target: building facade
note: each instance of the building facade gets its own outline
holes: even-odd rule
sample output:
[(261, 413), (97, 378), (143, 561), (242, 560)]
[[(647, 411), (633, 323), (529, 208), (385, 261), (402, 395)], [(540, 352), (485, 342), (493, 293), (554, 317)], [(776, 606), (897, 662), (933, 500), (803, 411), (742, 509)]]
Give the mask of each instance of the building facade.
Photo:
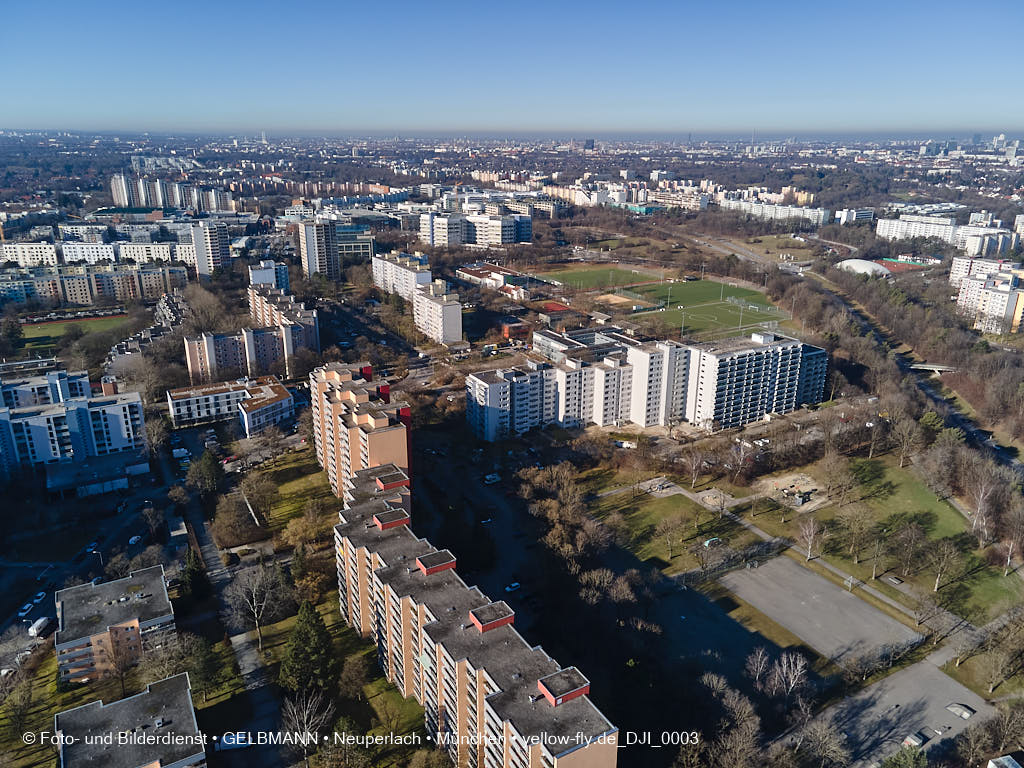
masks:
[(408, 254), (396, 251), (385, 254), (375, 255), (372, 260), (372, 274), (375, 286), (386, 293), (399, 295), (407, 301), (413, 301), (417, 287), (431, 283), (432, 279), (427, 257), (421, 253)]
[(394, 466), (382, 474), (357, 472), (346, 485), (345, 505), (335, 532), (340, 611), (343, 619), (359, 633), (374, 640), (385, 675), (405, 697), (412, 697), (424, 708), (427, 731), (457, 766), (480, 768), (614, 768), (617, 762), (617, 730), (589, 700), (590, 683), (577, 668), (561, 666), (541, 648), (527, 643), (514, 627), (515, 613), (504, 601), (494, 601), (458, 577), (455, 556), (412, 534), (410, 513), (401, 492), (407, 490), (408, 479)]
[(230, 242), (227, 227), (223, 222), (201, 221), (191, 226), (192, 244), (195, 251), (195, 266), (197, 274), (201, 276), (210, 276), (216, 270), (229, 263), (230, 255)]
[(168, 412), (174, 428), (179, 428), (225, 420), (237, 419), (246, 438), (252, 437), (271, 426), (291, 420), (294, 415), (294, 399), (291, 393), (275, 376), (255, 378), (190, 387), (185, 387), (167, 391)]
[(94, 681), (135, 663), (152, 647), (160, 644), (175, 627), (174, 612), (166, 590), (163, 565), (133, 571), (123, 578), (96, 584), (88, 583), (60, 590), (55, 595), (58, 628), (54, 637), (59, 679), (65, 682)]
[(285, 293), (290, 292), (290, 282), (287, 263), (281, 262), (275, 262), (271, 260), (261, 260), (257, 266), (250, 265), (248, 269), (250, 286), (255, 285), (265, 285), (276, 288)]
[(392, 463), (407, 473), (409, 466), (409, 427), (411, 423), (411, 410), (405, 402), (391, 402), (390, 386), (385, 382), (374, 383), (372, 367), (367, 363), (352, 364), (330, 363), (314, 370), (310, 375), (310, 397), (313, 420), (314, 444), (318, 462), (325, 472), (335, 495), (342, 497), (345, 486), (358, 471)]
[(457, 294), (448, 292), (447, 283), (443, 280), (437, 280), (430, 283), (418, 286), (413, 295), (413, 315), (416, 328), (432, 340), (441, 344), (448, 344), (462, 340), (462, 307)]
[(475, 434), (486, 440), (495, 440), (552, 424), (568, 427), (633, 423), (642, 427), (671, 426), (685, 421), (707, 430), (741, 426), (774, 413), (787, 413), (806, 403), (821, 402), (827, 370), (827, 354), (821, 349), (766, 332), (707, 344), (685, 344), (673, 341), (640, 342), (623, 336), (617, 329), (585, 329), (571, 333), (534, 332), (534, 351), (552, 361), (533, 360), (528, 367), (475, 373), (466, 378), (466, 419)]

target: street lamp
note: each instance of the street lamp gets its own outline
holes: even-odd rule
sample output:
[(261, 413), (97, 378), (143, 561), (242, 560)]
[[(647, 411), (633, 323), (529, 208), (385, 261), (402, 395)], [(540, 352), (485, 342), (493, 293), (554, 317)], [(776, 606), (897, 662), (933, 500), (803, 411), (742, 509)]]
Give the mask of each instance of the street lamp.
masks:
[(99, 557), (101, 568), (104, 567), (104, 562), (102, 553), (99, 549), (95, 549), (90, 551), (91, 554), (95, 554)]

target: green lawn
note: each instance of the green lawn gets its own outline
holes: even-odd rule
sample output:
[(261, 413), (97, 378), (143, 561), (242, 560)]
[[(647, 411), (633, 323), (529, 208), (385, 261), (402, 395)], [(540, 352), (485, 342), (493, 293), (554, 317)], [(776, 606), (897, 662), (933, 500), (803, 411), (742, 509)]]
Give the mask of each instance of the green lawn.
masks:
[[(120, 683), (112, 678), (74, 687), (61, 693), (57, 689), (57, 664), (52, 642), (47, 642), (40, 651), (40, 663), (33, 671), (30, 678), (33, 690), (33, 704), (24, 730), (33, 732), (52, 731), (55, 714), (98, 700), (110, 702), (121, 699)], [(0, 764), (6, 768), (53, 768), (56, 752), (51, 746), (25, 746), (19, 734), (11, 734), (7, 710), (0, 706)], [(221, 660), (222, 684), (210, 692), (205, 702), (197, 695), (194, 702), (198, 710), (213, 706), (242, 691), (244, 687), (234, 668), (232, 650), (223, 643), (216, 643), (213, 649)], [(145, 687), (136, 671), (128, 675), (126, 686), (128, 696), (142, 691)]]
[[(699, 567), (696, 558), (687, 550), (695, 544), (716, 536), (734, 548), (741, 548), (755, 541), (756, 536), (727, 518), (719, 520), (717, 515), (681, 495), (658, 497), (647, 494), (634, 495), (632, 488), (628, 487), (621, 492), (596, 499), (591, 504), (591, 514), (612, 526), (624, 540), (626, 548), (644, 563), (655, 567), (667, 574), (674, 574)], [(655, 533), (660, 521), (677, 516), (683, 523), (684, 536), (681, 545), (677, 543), (670, 559), (667, 541)], [(699, 527), (695, 525), (699, 516)]]
[[(403, 734), (424, 731), (424, 710), (412, 699), (405, 699), (387, 680), (373, 659), (375, 647), (372, 642), (361, 637), (341, 620), (336, 597), (332, 596), (317, 607), (333, 639), (337, 658), (343, 663), (345, 658), (358, 654), (369, 656), (373, 662), (369, 665), (371, 678), (364, 689), (364, 698), (360, 701), (339, 700), (337, 715), (350, 718), (369, 734), (384, 736), (390, 732), (384, 710), (396, 713), (396, 733)], [(296, 620), (295, 615), (264, 628), (264, 652), (268, 665), (272, 668), (271, 677), (276, 680), (278, 666), (287, 644), (289, 634)], [(389, 768), (407, 765), (413, 751), (412, 747), (394, 746), (375, 754), (372, 765), (376, 768)]]
[(630, 289), (654, 303), (665, 302), (665, 309), (638, 313), (633, 317), (640, 321), (647, 321), (675, 332), (682, 328), (686, 335), (743, 328), (771, 321), (781, 321), (785, 316), (776, 309), (752, 309), (747, 305), (741, 306), (725, 300), (732, 297), (762, 308), (771, 308), (771, 303), (764, 294), (755, 290), (710, 280), (654, 284)]
[(22, 325), (25, 342), (24, 349), (39, 352), (53, 347), (66, 330), (72, 326), (77, 326), (87, 333), (111, 330), (126, 324), (129, 320), (126, 315), (69, 321), (61, 321), (49, 323), (27, 324)]
[[(1005, 610), (1007, 606), (1024, 598), (1024, 583), (1016, 576), (1003, 577), (1001, 568), (987, 565), (984, 551), (973, 549), (973, 540), (969, 536), (969, 523), (951, 504), (937, 498), (909, 468), (900, 468), (894, 456), (886, 455), (870, 460), (854, 460), (853, 466), (860, 482), (858, 493), (861, 503), (871, 510), (877, 525), (884, 529), (895, 530), (909, 522), (919, 524), (930, 540), (961, 536), (965, 546), (963, 571), (958, 577), (949, 579), (939, 590), (938, 597), (946, 601), (952, 610), (971, 621), (984, 623)], [(854, 564), (847, 548), (837, 517), (839, 510), (834, 506), (826, 506), (813, 514), (833, 531), (823, 556), (825, 560), (864, 581), (870, 581), (873, 564), (873, 548), (869, 546), (862, 551), (860, 563)], [(797, 540), (800, 514), (790, 510), (785, 524), (781, 523), (780, 508), (763, 501), (751, 519), (749, 507), (743, 511), (755, 524), (771, 534)], [(894, 575), (902, 578), (911, 589), (921, 594), (931, 594), (934, 584), (934, 573), (924, 563), (904, 577), (894, 558), (883, 551), (878, 564), (878, 575)], [(909, 595), (880, 578), (870, 583), (876, 589), (909, 606), (914, 602)], [(818, 481), (824, 490), (820, 467), (813, 465), (803, 469)]]
[(536, 276), (545, 280), (554, 281), (572, 287), (590, 290), (602, 288), (611, 288), (660, 279), (660, 273), (656, 274), (643, 270), (629, 268), (585, 266), (540, 274)]
[(308, 446), (302, 450), (286, 453), (278, 459), (276, 465), (271, 462), (264, 471), (278, 488), (280, 495), (273, 505), (269, 517), (270, 529), (276, 532), (282, 530), (290, 519), (303, 513), (309, 501), (316, 498), (324, 499), (330, 502), (338, 502), (331, 490), (327, 477), (318, 464), (312, 447)]

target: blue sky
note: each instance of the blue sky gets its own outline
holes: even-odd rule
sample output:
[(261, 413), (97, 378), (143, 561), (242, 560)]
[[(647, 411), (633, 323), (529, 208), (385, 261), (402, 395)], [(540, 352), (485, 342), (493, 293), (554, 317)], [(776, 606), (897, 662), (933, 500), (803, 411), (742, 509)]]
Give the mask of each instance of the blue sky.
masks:
[(1024, 26), (1024, 3), (1019, 0), (843, 2), (725, 0), (622, 2), (556, 0), (508, 2), (277, 2), (214, 0), (166, 3), (57, 1), (8, 3), (0, 14), (0, 72), (4, 72), (0, 127), (171, 131), (360, 133), (381, 132), (608, 134), (656, 133), (768, 135), (869, 132), (965, 133), (1024, 129), (1024, 87), (1016, 37)]

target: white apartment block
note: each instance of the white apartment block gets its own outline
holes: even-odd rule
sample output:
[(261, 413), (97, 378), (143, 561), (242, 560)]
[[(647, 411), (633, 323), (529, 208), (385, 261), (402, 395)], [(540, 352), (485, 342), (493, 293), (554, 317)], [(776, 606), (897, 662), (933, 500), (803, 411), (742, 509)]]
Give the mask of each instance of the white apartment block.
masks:
[(879, 219), (876, 225), (876, 235), (880, 238), (888, 240), (900, 240), (916, 238), (935, 238), (950, 244), (963, 251), (969, 256), (995, 256), (1011, 251), (1019, 245), (1019, 235), (1004, 228), (974, 225), (958, 226), (953, 217), (929, 216), (902, 214), (899, 219)]
[(103, 243), (103, 237), (107, 231), (107, 225), (101, 224), (87, 224), (59, 223), (58, 230), (62, 240), (67, 240), (96, 243)]
[(444, 247), (461, 245), (467, 242), (467, 225), (466, 218), (461, 215), (446, 216), (433, 213), (420, 214), (420, 240), (429, 246)]
[(335, 238), (335, 224), (330, 222), (303, 221), (299, 226), (299, 253), (304, 275), (308, 278), (317, 273), (322, 274), (330, 280), (339, 280), (341, 276), (336, 253), (337, 249)]
[(864, 209), (844, 209), (835, 211), (835, 223), (842, 225), (848, 225), (873, 220), (875, 213), (873, 208), (866, 208)]
[(769, 220), (807, 219), (819, 227), (831, 221), (831, 212), (826, 209), (766, 203), (746, 200), (721, 199), (718, 204), (725, 210), (733, 210), (757, 218)]
[(87, 398), (92, 393), (87, 371), (70, 372), (63, 370), (55, 370), (42, 373), (26, 375), (6, 374), (0, 377), (0, 393), (4, 407), (14, 409), (65, 402), (74, 399)]
[(61, 246), (63, 261), (68, 264), (83, 262), (90, 264), (105, 262), (113, 263), (117, 261), (114, 244), (95, 243), (63, 242)]
[(294, 415), (294, 399), (288, 389), (282, 385), (276, 377), (268, 376), (254, 379), (243, 378), (233, 382), (222, 382), (201, 386), (179, 388), (167, 392), (168, 409), (174, 428), (237, 418), (246, 437), (252, 437), (268, 427), (289, 419)]
[(466, 421), (480, 438), (491, 441), (551, 424), (574, 428), (585, 424), (614, 425), (630, 422), (643, 426), (669, 426), (685, 421), (707, 430), (741, 426), (771, 414), (791, 412), (803, 404), (822, 401), (828, 360), (824, 350), (766, 332), (752, 335), (706, 344), (683, 344), (675, 341), (635, 342), (614, 346), (599, 334), (558, 351), (559, 360), (553, 364), (534, 360), (528, 369), (508, 369), (471, 374), (466, 381)]
[(257, 266), (249, 265), (248, 270), (250, 285), (266, 285), (277, 288), (287, 294), (290, 290), (290, 283), (287, 263), (281, 262), (275, 262), (271, 260), (261, 260)]
[(196, 251), (195, 245), (191, 243), (179, 243), (174, 245), (173, 254), (174, 252), (174, 260), (194, 268), (197, 266)]
[[(139, 264), (160, 261), (170, 263), (174, 258), (174, 244), (167, 242), (162, 243), (118, 243), (119, 259), (124, 260), (129, 260)], [(193, 261), (194, 265), (194, 247), (192, 247)]]
[(958, 312), (972, 319), (974, 328), (986, 333), (1002, 334), (1019, 332), (1021, 328), (1021, 320), (1024, 313), (1024, 291), (1020, 287), (1020, 272), (996, 272), (988, 274), (976, 274), (961, 279), (957, 301)]
[(229, 262), (230, 254), (230, 242), (226, 225), (221, 222), (213, 222), (203, 221), (191, 226), (192, 244), (195, 249), (195, 267), (198, 275), (209, 276), (216, 270)]
[(462, 341), (462, 307), (457, 294), (447, 293), (447, 283), (441, 279), (417, 287), (413, 295), (413, 317), (417, 329), (436, 342), (442, 344), (447, 344)]
[(959, 286), (963, 278), (971, 276), (980, 276), (1021, 269), (1021, 263), (1000, 259), (992, 259), (956, 256), (952, 259), (949, 277), (949, 282), (955, 286)]
[(55, 245), (50, 243), (3, 243), (2, 246), (3, 262), (16, 262), (20, 267), (43, 266), (54, 266), (58, 264), (58, 253)]
[(417, 252), (412, 255), (396, 251), (385, 254), (375, 255), (372, 259), (372, 273), (375, 286), (387, 293), (395, 293), (412, 302), (418, 286), (428, 285), (433, 281), (427, 258), (424, 254)]
[(105, 456), (122, 452), (135, 452), (146, 447), (146, 439), (142, 402), (139, 394), (135, 392), (104, 397), (83, 397), (55, 403), (19, 408), (0, 408), (0, 470), (9, 473), (18, 468), (62, 462), (81, 462), (90, 457)]

